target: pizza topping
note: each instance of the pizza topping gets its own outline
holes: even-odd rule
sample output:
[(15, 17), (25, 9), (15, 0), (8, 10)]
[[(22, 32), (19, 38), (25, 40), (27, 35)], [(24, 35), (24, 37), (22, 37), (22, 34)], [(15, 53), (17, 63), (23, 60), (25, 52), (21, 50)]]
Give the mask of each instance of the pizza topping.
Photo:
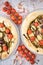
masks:
[(35, 37), (33, 36), (31, 36), (30, 40), (33, 42), (35, 39)]
[(9, 31), (8, 27), (5, 31), (7, 34), (10, 33), (10, 29)]
[(3, 51), (8, 51), (8, 47), (4, 44), (2, 47)]
[(43, 29), (41, 29), (41, 33), (43, 34)]
[(4, 24), (2, 23), (0, 23), (0, 28), (3, 28), (4, 26)]
[(39, 24), (38, 22), (35, 22), (34, 25), (35, 26), (37, 27)]
[(43, 40), (40, 40), (39, 42), (39, 46), (40, 44), (42, 46), (43, 44)]
[(33, 33), (32, 32), (30, 29), (26, 32), (29, 34)]
[(11, 34), (9, 34), (7, 35), (9, 39), (12, 39), (13, 37), (13, 35)]

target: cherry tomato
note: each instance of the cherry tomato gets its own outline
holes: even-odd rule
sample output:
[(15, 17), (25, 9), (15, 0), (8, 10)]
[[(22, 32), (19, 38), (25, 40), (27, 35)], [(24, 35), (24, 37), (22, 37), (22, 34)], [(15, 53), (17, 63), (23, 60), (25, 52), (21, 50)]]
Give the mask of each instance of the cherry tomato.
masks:
[(21, 46), (19, 46), (17, 50), (20, 51), (22, 50)]
[(7, 34), (8, 38), (11, 39), (13, 38), (13, 35), (11, 34)]
[(24, 53), (23, 55), (24, 59), (26, 57), (26, 53)]
[(19, 15), (16, 11), (14, 15), (17, 17), (19, 16)]
[(39, 46), (40, 44), (42, 46), (43, 44), (43, 40), (40, 40), (39, 42)]
[(22, 49), (25, 50), (25, 46), (23, 45), (22, 44)]
[(5, 12), (7, 11), (7, 8), (5, 7), (4, 6), (2, 10)]
[(29, 34), (33, 33), (32, 32), (32, 30), (30, 29), (26, 32)]
[(28, 50), (26, 49), (23, 51), (26, 53), (28, 53)]
[(39, 24), (38, 22), (35, 22), (34, 25), (35, 26), (37, 27)]
[(10, 17), (14, 22), (16, 19), (16, 17), (14, 15), (10, 15)]
[(22, 16), (18, 16), (18, 19), (21, 20), (22, 20)]
[(20, 52), (19, 50), (19, 54), (23, 57), (23, 53), (24, 53), (22, 49)]
[(33, 54), (29, 51), (28, 54), (30, 56)]
[(3, 28), (4, 26), (4, 24), (2, 23), (0, 23), (0, 28)]
[(5, 45), (2, 47), (3, 51), (7, 51), (8, 49), (9, 48)]
[(12, 6), (8, 6), (7, 9), (11, 11), (12, 10)]
[(32, 59), (35, 59), (36, 56), (33, 54), (32, 55)]
[(13, 21), (15, 22), (13, 23), (18, 24), (18, 21), (16, 20)]
[(31, 60), (30, 63), (33, 64), (36, 62), (33, 60)]
[(41, 33), (43, 33), (43, 29), (41, 29)]
[(30, 57), (27, 56), (26, 59), (28, 62), (30, 59)]
[(12, 8), (11, 12), (13, 15), (16, 11), (14, 8)]
[(33, 42), (35, 40), (35, 36), (31, 36), (30, 40)]
[(10, 3), (7, 1), (3, 4), (8, 7), (9, 5), (10, 7)]
[(5, 31), (7, 34), (10, 33), (10, 29), (9, 31), (8, 27)]
[(22, 20), (18, 20), (18, 24), (21, 24), (22, 22)]
[(8, 15), (12, 13), (10, 12), (12, 11), (8, 10), (6, 12)]

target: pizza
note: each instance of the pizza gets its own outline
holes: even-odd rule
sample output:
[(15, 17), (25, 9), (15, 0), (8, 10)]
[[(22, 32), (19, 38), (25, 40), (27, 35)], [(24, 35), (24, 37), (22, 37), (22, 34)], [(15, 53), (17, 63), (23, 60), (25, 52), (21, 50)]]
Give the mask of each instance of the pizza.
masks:
[(40, 54), (43, 54), (43, 10), (37, 10), (37, 11), (30, 13), (27, 17), (22, 24), (21, 29), (21, 34), (22, 40), (27, 48), (31, 50), (32, 52)]
[(15, 49), (17, 45), (18, 39), (18, 35), (17, 31), (15, 27), (9, 19), (5, 18), (0, 16), (0, 59), (5, 59), (9, 57), (13, 50), (15, 50)]

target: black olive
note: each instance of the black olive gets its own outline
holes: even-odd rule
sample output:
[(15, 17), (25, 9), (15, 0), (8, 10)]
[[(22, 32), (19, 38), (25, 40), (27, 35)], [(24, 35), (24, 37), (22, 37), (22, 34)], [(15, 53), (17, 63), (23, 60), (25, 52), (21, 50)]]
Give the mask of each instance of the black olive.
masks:
[(39, 52), (39, 50), (36, 51)]
[(43, 25), (41, 25), (42, 30), (43, 29)]
[(3, 40), (0, 40), (0, 44), (3, 44)]

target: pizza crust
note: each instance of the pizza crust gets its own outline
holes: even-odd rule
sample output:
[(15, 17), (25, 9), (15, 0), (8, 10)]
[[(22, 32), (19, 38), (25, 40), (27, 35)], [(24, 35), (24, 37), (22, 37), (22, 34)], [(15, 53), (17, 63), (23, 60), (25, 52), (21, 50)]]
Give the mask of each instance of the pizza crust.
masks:
[[(31, 13), (27, 16), (22, 24), (21, 29), (21, 37), (24, 44), (28, 49), (35, 53), (39, 54), (43, 54), (43, 49), (34, 47), (31, 42), (24, 37), (23, 34), (27, 35), (26, 32), (27, 34), (27, 30), (29, 26), (30, 22), (31, 22), (37, 17), (40, 15), (43, 15), (43, 10), (38, 10), (36, 11)], [(39, 50), (39, 52), (36, 51)]]

